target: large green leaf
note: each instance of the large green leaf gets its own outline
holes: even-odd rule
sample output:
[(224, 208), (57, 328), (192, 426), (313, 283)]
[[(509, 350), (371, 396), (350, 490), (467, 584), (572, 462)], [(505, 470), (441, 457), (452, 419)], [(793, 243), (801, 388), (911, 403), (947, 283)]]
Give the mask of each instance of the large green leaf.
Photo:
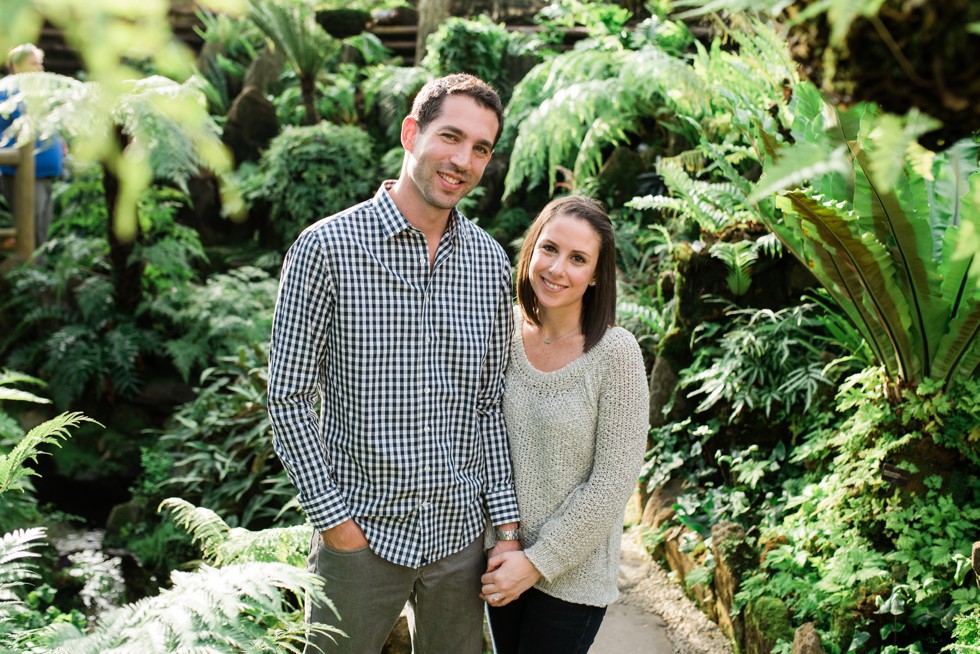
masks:
[(923, 179), (914, 173), (900, 176), (890, 191), (885, 191), (875, 183), (869, 173), (873, 160), (867, 151), (859, 150), (855, 153), (856, 166), (854, 208), (857, 213), (869, 219), (877, 240), (888, 248), (897, 273), (894, 280), (907, 296), (911, 310), (911, 327), (919, 337), (911, 340), (915, 344), (923, 375), (930, 376), (932, 359), (936, 345), (945, 332), (948, 319), (948, 303), (944, 300), (940, 291), (940, 280), (933, 257), (932, 234), (929, 223), (926, 191)]
[(951, 208), (951, 213), (963, 221), (947, 230), (944, 239), (940, 270), (943, 277), (941, 286), (943, 297), (949, 301), (949, 325), (937, 349), (932, 375), (936, 378), (948, 381), (973, 375), (980, 363), (980, 264), (976, 243), (963, 249), (963, 257), (958, 253), (973, 235), (980, 237), (980, 173), (975, 171), (969, 178), (969, 187), (963, 195)]
[(860, 332), (871, 348), (877, 360), (884, 366), (887, 373), (892, 376), (897, 374), (898, 365), (888, 335), (880, 329), (874, 315), (866, 309), (861, 301), (861, 286), (842, 270), (839, 262), (831, 255), (823, 244), (812, 237), (813, 230), (807, 228), (788, 197), (776, 197), (776, 206), (783, 211), (783, 220), (770, 222), (769, 226), (793, 255), (817, 278)]
[(895, 267), (887, 249), (870, 234), (859, 232), (856, 218), (852, 213), (844, 211), (841, 204), (812, 197), (805, 192), (795, 191), (786, 194), (785, 198), (789, 202), (780, 202), (780, 209), (794, 212), (804, 223), (803, 234), (814, 243), (811, 269), (827, 286), (834, 285), (838, 293), (847, 298), (867, 325), (874, 338), (875, 349), (883, 353), (885, 366), (901, 379), (908, 381), (920, 365), (907, 337), (910, 324), (909, 306), (899, 287), (894, 283)]

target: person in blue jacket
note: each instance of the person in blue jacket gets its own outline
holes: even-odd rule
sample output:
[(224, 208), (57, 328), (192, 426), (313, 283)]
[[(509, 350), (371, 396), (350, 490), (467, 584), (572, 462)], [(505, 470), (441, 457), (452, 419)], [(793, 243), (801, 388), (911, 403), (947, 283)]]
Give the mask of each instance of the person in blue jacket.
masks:
[[(46, 241), (53, 214), (52, 194), (53, 180), (62, 176), (66, 146), (64, 141), (56, 135), (44, 140), (38, 140), (35, 147), (35, 247), (39, 247)], [(6, 59), (6, 67), (11, 74), (37, 72), (43, 71), (44, 52), (34, 45), (29, 43), (17, 46), (10, 50)], [(21, 113), (21, 108), (17, 107), (7, 115), (0, 114), (0, 148), (7, 148), (13, 146), (15, 139), (14, 134), (7, 134), (8, 130)], [(0, 167), (0, 190), (6, 199), (9, 206), (13, 208), (13, 181), (16, 168), (12, 166)], [(7, 94), (0, 90), (0, 102), (7, 100)]]

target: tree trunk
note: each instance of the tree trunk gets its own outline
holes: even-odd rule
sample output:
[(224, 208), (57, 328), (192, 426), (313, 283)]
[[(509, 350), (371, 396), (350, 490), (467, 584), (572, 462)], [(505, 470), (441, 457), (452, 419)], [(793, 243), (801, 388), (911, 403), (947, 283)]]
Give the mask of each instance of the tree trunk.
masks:
[[(138, 220), (136, 237), (130, 242), (126, 243), (120, 241), (115, 232), (116, 216), (116, 207), (119, 191), (119, 178), (109, 165), (103, 164), (103, 182), (108, 215), (107, 228), (107, 235), (109, 246), (109, 254), (116, 305), (119, 310), (128, 314), (134, 314), (141, 300), (142, 263), (132, 264), (130, 260), (136, 242), (140, 237)], [(116, 137), (119, 141), (121, 152), (126, 144), (126, 136), (117, 132)]]
[(426, 53), (425, 43), (428, 36), (438, 28), (441, 22), (450, 16), (450, 0), (419, 0), (418, 7), (419, 14), (415, 58), (415, 65), (419, 66)]
[(305, 111), (304, 125), (314, 125), (320, 122), (320, 116), (317, 109), (315, 101), (315, 74), (310, 76), (302, 75), (300, 81), (300, 85), (302, 100)]

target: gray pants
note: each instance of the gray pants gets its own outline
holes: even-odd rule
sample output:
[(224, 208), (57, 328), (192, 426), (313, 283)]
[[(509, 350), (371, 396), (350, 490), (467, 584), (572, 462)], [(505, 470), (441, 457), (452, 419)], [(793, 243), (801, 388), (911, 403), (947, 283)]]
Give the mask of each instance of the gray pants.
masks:
[(407, 602), (409, 606), (409, 624), (414, 654), (481, 654), (483, 638), (483, 602), (479, 597), (481, 576), (486, 567), (482, 536), (459, 552), (416, 569), (400, 566), (378, 557), (367, 547), (351, 551), (337, 551), (323, 545), (319, 534), (314, 534), (308, 568), (324, 578), (326, 594), (334, 604), (341, 618), (339, 623), (330, 608), (307, 605), (306, 622), (320, 622), (336, 626), (348, 634), (347, 638), (337, 636), (335, 644), (326, 636), (315, 638), (312, 643), (321, 649), (306, 648), (306, 653), (378, 654)]
[[(53, 216), (53, 204), (52, 200), (53, 182), (52, 178), (35, 179), (35, 191), (34, 195), (35, 207), (35, 248), (40, 247), (47, 239)], [(9, 207), (13, 212), (14, 176), (2, 175), (0, 179), (0, 191), (4, 196)]]

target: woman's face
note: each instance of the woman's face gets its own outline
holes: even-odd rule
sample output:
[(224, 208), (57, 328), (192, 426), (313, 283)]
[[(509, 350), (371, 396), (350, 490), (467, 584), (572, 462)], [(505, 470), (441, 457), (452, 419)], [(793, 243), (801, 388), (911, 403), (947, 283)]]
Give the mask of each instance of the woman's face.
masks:
[(586, 221), (573, 215), (559, 214), (544, 226), (535, 245), (529, 267), (529, 281), (537, 299), (539, 310), (552, 310), (573, 307), (581, 308), (582, 298), (595, 276), (601, 244), (600, 237)]

